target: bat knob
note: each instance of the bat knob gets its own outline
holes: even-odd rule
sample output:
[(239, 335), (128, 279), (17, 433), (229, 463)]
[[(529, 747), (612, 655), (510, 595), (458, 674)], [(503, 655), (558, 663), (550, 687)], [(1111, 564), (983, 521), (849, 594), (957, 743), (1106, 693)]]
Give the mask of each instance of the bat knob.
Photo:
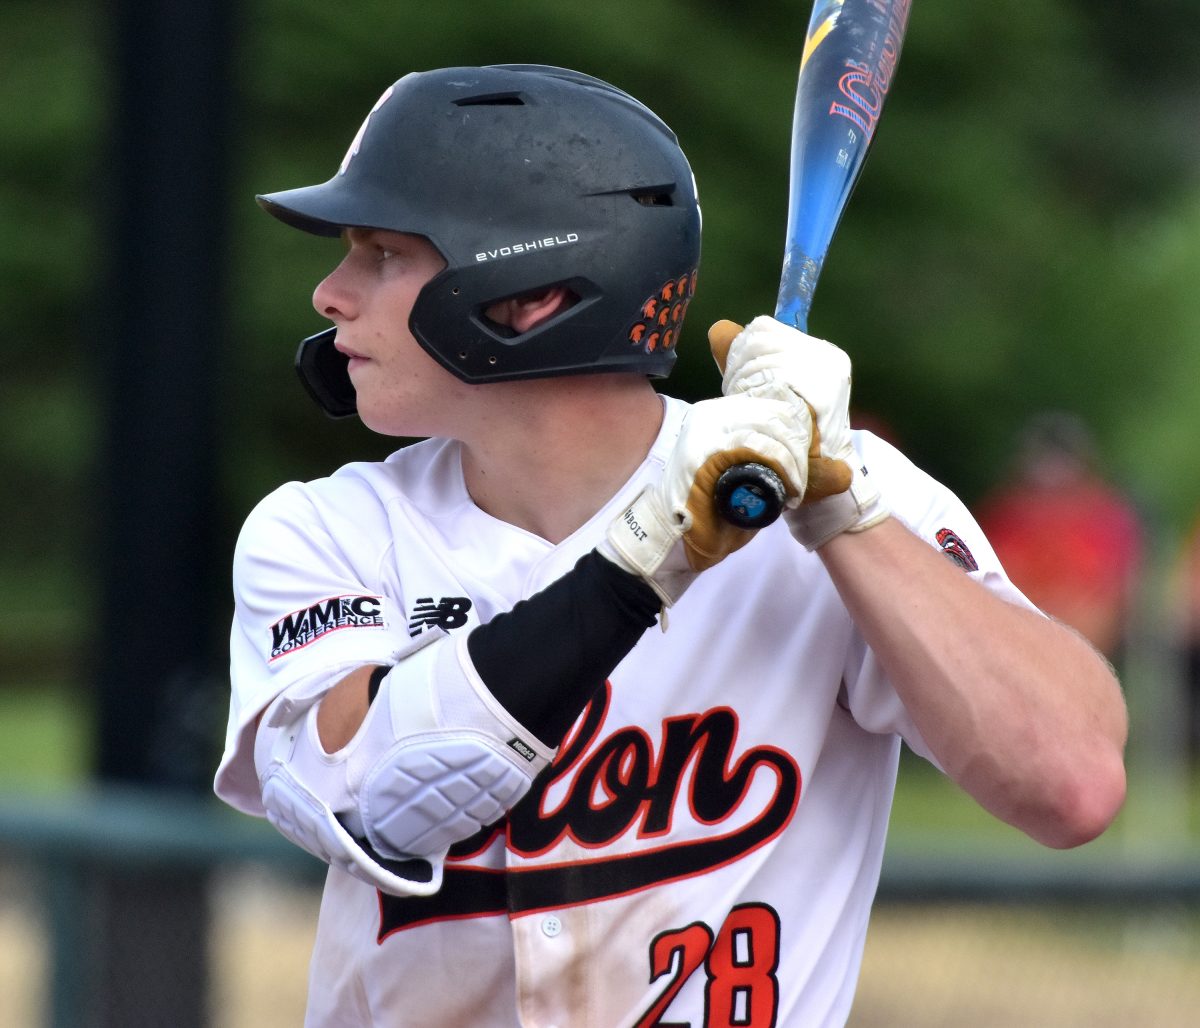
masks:
[(750, 530), (760, 529), (774, 522), (782, 511), (787, 495), (783, 481), (772, 469), (762, 464), (752, 462), (731, 466), (720, 475), (714, 488), (714, 500), (718, 512), (725, 521), (737, 527)]

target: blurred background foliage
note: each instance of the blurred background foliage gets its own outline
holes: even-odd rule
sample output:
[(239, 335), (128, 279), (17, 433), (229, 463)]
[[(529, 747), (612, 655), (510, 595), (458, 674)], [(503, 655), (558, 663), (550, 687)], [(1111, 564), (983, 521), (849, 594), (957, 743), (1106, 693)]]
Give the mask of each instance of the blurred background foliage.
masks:
[[(1195, 438), (1200, 406), (1200, 75), (1200, 7), (1192, 0), (1145, 0), (1135, 8), (1070, 0), (945, 3), (915, 0), (899, 73), (865, 173), (829, 254), (809, 328), (848, 349), (855, 359), (855, 406), (920, 464), (973, 504), (1005, 474), (1019, 428), (1031, 413), (1048, 407), (1072, 409), (1092, 426), (1111, 477), (1131, 490), (1165, 539), (1182, 535), (1200, 505)], [(225, 562), (241, 521), (257, 499), (285, 479), (319, 477), (347, 460), (383, 455), (396, 445), (352, 423), (329, 423), (304, 396), (290, 367), (296, 342), (322, 325), (308, 303), (312, 287), (337, 257), (338, 245), (287, 231), (257, 210), (253, 194), (328, 179), (365, 113), (387, 84), (411, 70), (455, 64), (538, 62), (571, 66), (606, 78), (645, 100), (676, 130), (698, 176), (706, 229), (701, 276), (670, 391), (696, 399), (720, 388), (703, 333), (717, 317), (745, 319), (773, 308), (783, 246), (791, 105), (808, 5), (765, 0), (615, 0), (597, 6), (549, 1), (331, 4), (314, 0), (247, 0), (235, 7), (239, 41), (230, 56), (236, 93), (227, 146), (234, 179), (226, 208), (228, 327), (211, 341), (222, 384), (219, 509), (195, 512), (217, 524)], [(86, 682), (97, 591), (90, 516), (103, 483), (97, 379), (104, 355), (89, 348), (106, 244), (107, 149), (112, 122), (111, 29), (104, 5), (73, 0), (9, 0), (0, 9), (0, 231), (0, 294), (8, 357), (0, 387), (0, 458), (8, 544), (0, 561), (0, 680), (6, 683)]]

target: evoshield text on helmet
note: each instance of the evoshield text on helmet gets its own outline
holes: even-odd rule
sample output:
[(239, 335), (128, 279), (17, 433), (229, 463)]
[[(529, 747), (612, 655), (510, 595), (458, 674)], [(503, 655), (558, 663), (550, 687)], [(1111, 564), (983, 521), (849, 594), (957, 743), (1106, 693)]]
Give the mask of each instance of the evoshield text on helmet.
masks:
[[(335, 176), (323, 184), (264, 195), (258, 203), (289, 226), (332, 237), (349, 228), (383, 229), (425, 236), (448, 263), (419, 293), (409, 321), (413, 335), (427, 352), (458, 377), (472, 383), (609, 371), (665, 376), (673, 366), (679, 328), (694, 287), (700, 247), (700, 214), (692, 172), (671, 130), (643, 104), (608, 83), (576, 72), (547, 66), (505, 65), (411, 73), (390, 86), (363, 122)], [(354, 413), (343, 364), (332, 347), (332, 332), (324, 332), (302, 345), (299, 366), (311, 393), (334, 415)], [(578, 300), (529, 332), (515, 335), (483, 315), (491, 303), (562, 285)], [(336, 411), (325, 398), (343, 397)]]

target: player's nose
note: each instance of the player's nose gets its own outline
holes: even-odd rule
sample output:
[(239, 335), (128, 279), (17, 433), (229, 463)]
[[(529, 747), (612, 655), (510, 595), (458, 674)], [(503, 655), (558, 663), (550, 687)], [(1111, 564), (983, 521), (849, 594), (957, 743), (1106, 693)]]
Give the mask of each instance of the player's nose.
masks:
[(315, 287), (312, 299), (315, 310), (322, 316), (334, 321), (341, 319), (353, 318), (357, 311), (357, 303), (345, 259)]

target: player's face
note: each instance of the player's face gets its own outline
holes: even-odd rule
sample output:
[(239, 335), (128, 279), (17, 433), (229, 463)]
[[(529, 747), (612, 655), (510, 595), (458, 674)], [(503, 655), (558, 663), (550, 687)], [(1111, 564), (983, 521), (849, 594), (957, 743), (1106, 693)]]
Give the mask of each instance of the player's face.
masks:
[(471, 389), (435, 362), (419, 345), (409, 330), (409, 317), (418, 293), (446, 264), (436, 249), (421, 236), (376, 230), (348, 229), (345, 233), (346, 257), (314, 290), (313, 302), (317, 311), (337, 326), (335, 347), (349, 358), (349, 374), (356, 391), (359, 417), (370, 429), (386, 435), (417, 436), (453, 434), (446, 420), (456, 406), (453, 399)]

